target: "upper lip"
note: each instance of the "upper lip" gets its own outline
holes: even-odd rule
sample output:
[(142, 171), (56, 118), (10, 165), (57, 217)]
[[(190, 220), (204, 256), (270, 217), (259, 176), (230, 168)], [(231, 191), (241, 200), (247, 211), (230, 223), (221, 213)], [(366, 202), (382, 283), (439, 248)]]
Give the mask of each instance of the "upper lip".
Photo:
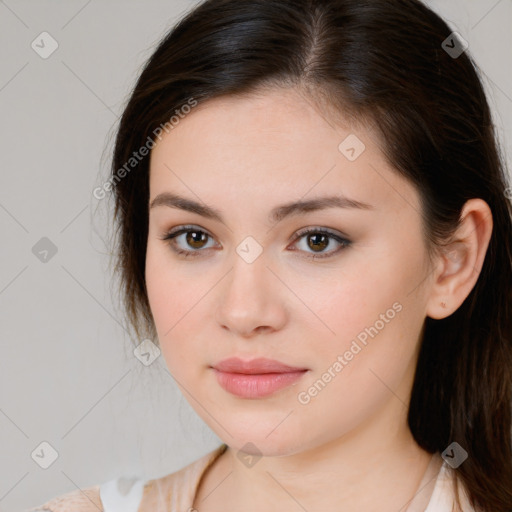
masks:
[(306, 368), (293, 367), (280, 362), (279, 361), (265, 358), (259, 358), (246, 361), (236, 357), (233, 357), (223, 360), (212, 367), (220, 371), (245, 374), (281, 373), (288, 373), (306, 370)]

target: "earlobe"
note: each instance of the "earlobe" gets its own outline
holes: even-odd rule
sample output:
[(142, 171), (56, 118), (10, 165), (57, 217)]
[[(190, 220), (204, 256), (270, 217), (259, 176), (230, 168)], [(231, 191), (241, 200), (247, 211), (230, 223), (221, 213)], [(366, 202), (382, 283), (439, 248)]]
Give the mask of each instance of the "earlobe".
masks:
[(474, 287), (480, 274), (491, 237), (493, 224), (491, 210), (485, 201), (476, 198), (467, 201), (463, 208), (461, 216), (462, 220), (460, 225), (454, 234), (451, 243), (441, 249), (439, 255), (438, 271), (432, 284), (426, 315), (434, 319), (441, 319), (449, 316), (459, 308)]

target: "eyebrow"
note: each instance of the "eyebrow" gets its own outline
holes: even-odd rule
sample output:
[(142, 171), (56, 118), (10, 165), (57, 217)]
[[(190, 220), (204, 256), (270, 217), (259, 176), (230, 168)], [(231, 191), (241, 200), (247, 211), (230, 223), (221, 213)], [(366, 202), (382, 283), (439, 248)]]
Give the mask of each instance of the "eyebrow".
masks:
[[(274, 223), (278, 222), (287, 217), (330, 208), (341, 208), (352, 209), (373, 210), (374, 206), (364, 202), (359, 201), (343, 196), (327, 196), (317, 198), (292, 202), (275, 207), (270, 213), (269, 220)], [(166, 192), (158, 195), (151, 201), (149, 210), (159, 206), (165, 206), (185, 210), (219, 222), (224, 223), (224, 220), (221, 211), (212, 207), (172, 193)]]

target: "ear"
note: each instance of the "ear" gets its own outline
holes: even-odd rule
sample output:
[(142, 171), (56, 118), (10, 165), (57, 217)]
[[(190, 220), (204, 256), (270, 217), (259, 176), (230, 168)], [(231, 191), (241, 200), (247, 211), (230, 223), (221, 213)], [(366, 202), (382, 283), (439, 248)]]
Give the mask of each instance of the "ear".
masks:
[(487, 203), (481, 199), (475, 198), (467, 201), (464, 206), (461, 213), (461, 224), (455, 233), (449, 245), (442, 249), (437, 259), (436, 268), (427, 305), (426, 315), (434, 319), (441, 319), (447, 317), (457, 310), (467, 297), (475, 285), (480, 274), (491, 236), (493, 227), (492, 213)]

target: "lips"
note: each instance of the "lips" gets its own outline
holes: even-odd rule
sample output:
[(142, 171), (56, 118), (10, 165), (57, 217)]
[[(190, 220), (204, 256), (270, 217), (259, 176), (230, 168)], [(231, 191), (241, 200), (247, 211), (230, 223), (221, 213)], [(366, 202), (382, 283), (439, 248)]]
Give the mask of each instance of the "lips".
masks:
[(218, 371), (251, 375), (257, 374), (276, 373), (289, 373), (307, 370), (306, 368), (294, 367), (285, 364), (275, 360), (264, 358), (259, 358), (248, 361), (244, 361), (239, 358), (234, 357), (223, 360), (212, 367), (218, 370)]
[(251, 399), (258, 399), (272, 395), (278, 391), (294, 384), (306, 374), (309, 369), (290, 366), (275, 360), (261, 358), (245, 361), (238, 358), (230, 358), (222, 361), (212, 367), (219, 384), (223, 389), (240, 398)]

